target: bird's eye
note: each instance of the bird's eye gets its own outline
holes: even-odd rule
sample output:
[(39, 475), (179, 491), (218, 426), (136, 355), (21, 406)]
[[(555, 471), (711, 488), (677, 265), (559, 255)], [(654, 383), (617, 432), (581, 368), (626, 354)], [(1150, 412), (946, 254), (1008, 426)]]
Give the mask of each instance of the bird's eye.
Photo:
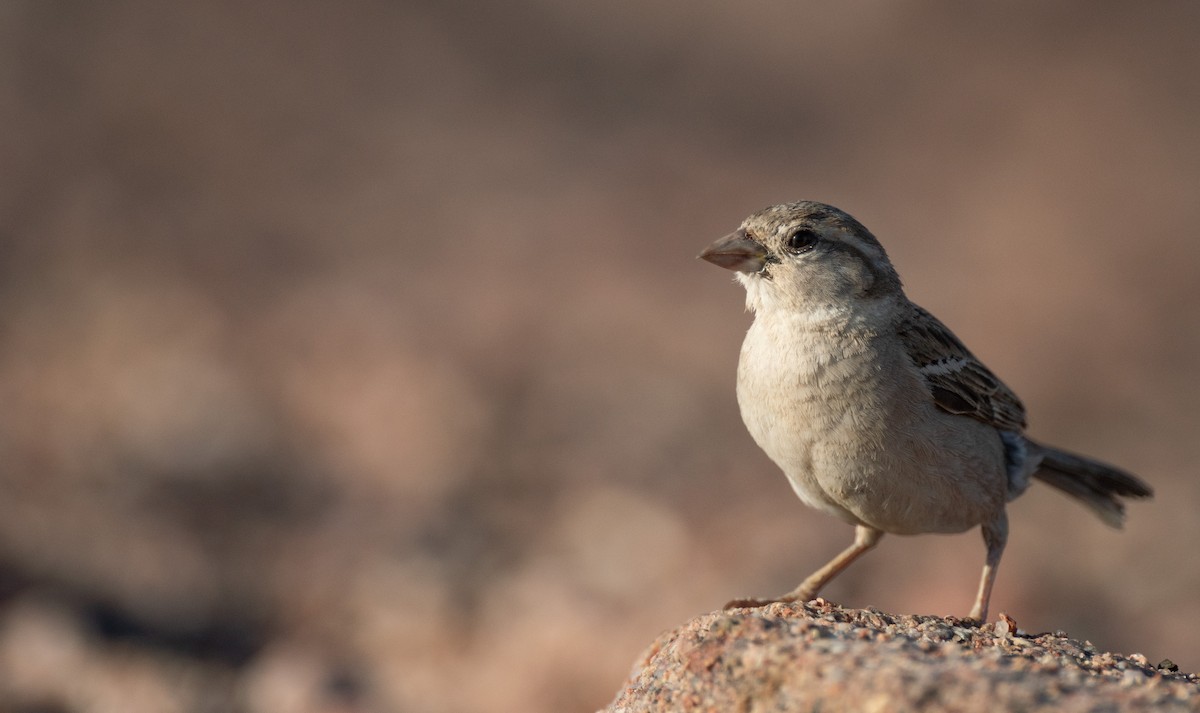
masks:
[(792, 252), (797, 254), (805, 252), (812, 249), (818, 241), (819, 237), (817, 233), (811, 229), (807, 228), (801, 228), (791, 233), (788, 237), (786, 243), (787, 249)]

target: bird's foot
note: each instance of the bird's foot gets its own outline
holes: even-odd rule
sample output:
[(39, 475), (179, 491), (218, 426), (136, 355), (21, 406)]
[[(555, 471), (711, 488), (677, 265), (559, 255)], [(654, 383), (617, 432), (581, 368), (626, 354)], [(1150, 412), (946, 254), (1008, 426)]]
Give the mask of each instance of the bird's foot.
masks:
[(807, 602), (814, 597), (794, 593), (790, 593), (780, 597), (763, 599), (755, 598), (741, 598), (732, 600), (725, 604), (723, 608), (725, 610), (740, 608), (756, 608), (765, 606), (776, 603), (784, 603)]
[(773, 599), (743, 598), (734, 599), (724, 604), (723, 609), (726, 610), (741, 608), (758, 608), (773, 603), (779, 600)]

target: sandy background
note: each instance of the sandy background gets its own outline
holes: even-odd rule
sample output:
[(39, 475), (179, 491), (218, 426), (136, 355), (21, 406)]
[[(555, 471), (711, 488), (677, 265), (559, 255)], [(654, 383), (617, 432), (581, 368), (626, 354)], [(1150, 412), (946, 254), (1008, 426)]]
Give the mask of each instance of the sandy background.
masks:
[[(856, 215), (886, 244), (914, 299), (940, 316), (1024, 398), (1036, 437), (1120, 463), (1151, 481), (1159, 498), (1133, 507), (1125, 533), (1115, 533), (1065, 498), (1040, 486), (1010, 507), (1012, 533), (992, 605), (1032, 632), (1061, 629), (1101, 647), (1200, 669), (1199, 457), (1200, 4), (1073, 3), (693, 2), (160, 3), (122, 0), (104, 3), (10, 1), (0, 8), (0, 620), (0, 708), (63, 711), (585, 711), (609, 702), (641, 649), (662, 632), (737, 595), (781, 593), (850, 541), (851, 528), (804, 508), (743, 430), (733, 395), (734, 366), (748, 318), (729, 275), (693, 256), (762, 205), (803, 198), (828, 201)], [(984, 550), (978, 534), (889, 539), (825, 592), (845, 605), (960, 616), (969, 608)]]

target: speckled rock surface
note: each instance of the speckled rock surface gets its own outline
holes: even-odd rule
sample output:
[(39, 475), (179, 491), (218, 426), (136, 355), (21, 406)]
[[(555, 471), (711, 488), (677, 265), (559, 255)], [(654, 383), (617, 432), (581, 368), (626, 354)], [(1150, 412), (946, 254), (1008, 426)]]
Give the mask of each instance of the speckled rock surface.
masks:
[(1100, 651), (1061, 632), (1029, 635), (1005, 615), (981, 628), (954, 618), (886, 614), (875, 610), (847, 610), (819, 599), (804, 605), (773, 605), (758, 609), (738, 609), (701, 616), (657, 639), (636, 665), (628, 682), (607, 710), (611, 712), (660, 711), (920, 711), (1055, 711), (1095, 713), (1125, 711), (1200, 711), (1200, 682), (1196, 675), (1172, 670), (1171, 662), (1154, 663), (1137, 654), (1127, 656)]

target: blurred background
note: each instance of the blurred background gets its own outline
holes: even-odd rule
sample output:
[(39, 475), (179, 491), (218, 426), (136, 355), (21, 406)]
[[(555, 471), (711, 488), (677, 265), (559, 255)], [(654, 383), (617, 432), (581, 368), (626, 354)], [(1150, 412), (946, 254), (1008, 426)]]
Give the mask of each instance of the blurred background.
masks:
[[(8, 1), (0, 10), (0, 710), (16, 712), (587, 711), (605, 705), (655, 636), (736, 596), (780, 594), (851, 541), (852, 528), (804, 507), (743, 429), (734, 399), (734, 366), (749, 318), (730, 275), (693, 257), (763, 205), (805, 198), (830, 202), (854, 214), (885, 242), (914, 300), (938, 314), (1025, 399), (1035, 437), (1124, 465), (1155, 485), (1157, 499), (1133, 505), (1123, 534), (1045, 486), (1010, 506), (1012, 533), (992, 605), (1031, 632), (1062, 630), (1098, 646), (1200, 670), (1199, 523), (1200, 266), (1200, 6), (1192, 2), (1123, 3), (781, 2), (412, 2), (176, 3), (118, 0), (109, 3)], [(963, 616), (971, 603), (984, 552), (978, 533), (889, 539), (826, 590), (846, 606)]]

